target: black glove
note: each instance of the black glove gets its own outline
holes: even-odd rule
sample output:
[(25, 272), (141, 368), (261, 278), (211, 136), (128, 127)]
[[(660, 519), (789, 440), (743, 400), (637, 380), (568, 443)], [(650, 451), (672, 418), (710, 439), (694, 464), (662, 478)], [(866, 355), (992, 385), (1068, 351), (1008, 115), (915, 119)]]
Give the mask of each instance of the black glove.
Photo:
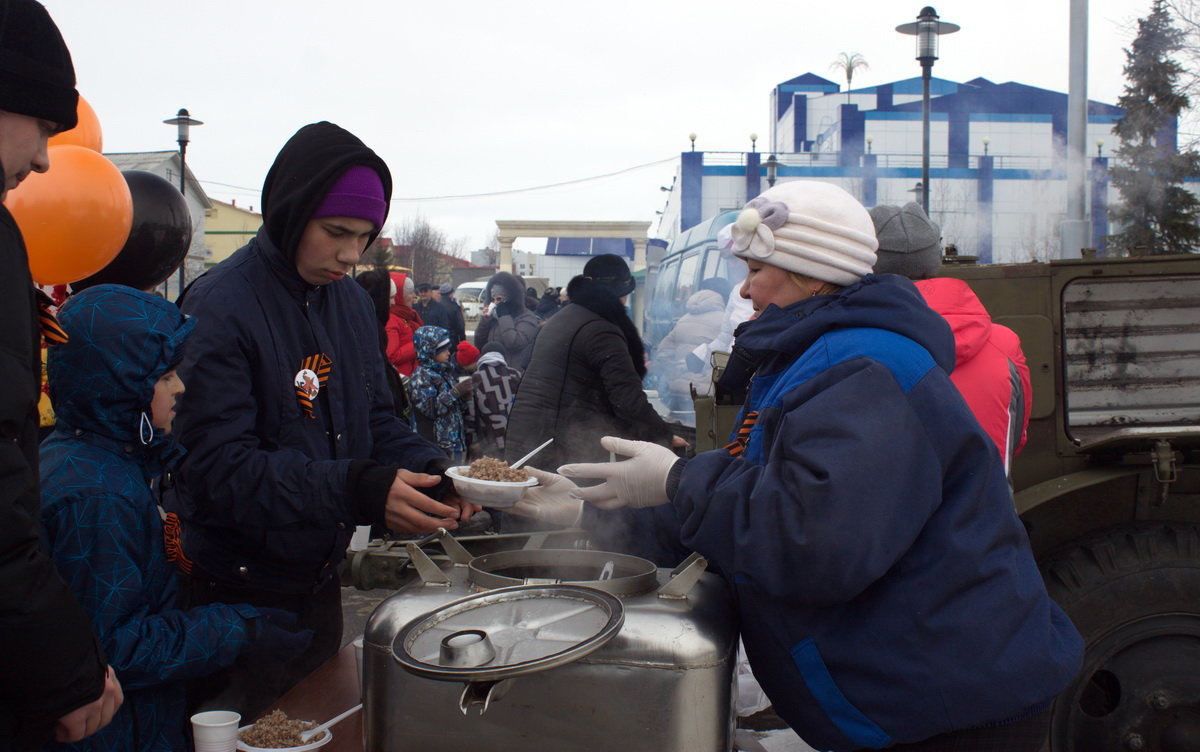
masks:
[(247, 627), (250, 640), (242, 652), (243, 656), (253, 659), (280, 663), (285, 662), (301, 654), (310, 644), (314, 636), (313, 629), (299, 629), (299, 617), (291, 612), (279, 609), (258, 607), (259, 616), (247, 620)]

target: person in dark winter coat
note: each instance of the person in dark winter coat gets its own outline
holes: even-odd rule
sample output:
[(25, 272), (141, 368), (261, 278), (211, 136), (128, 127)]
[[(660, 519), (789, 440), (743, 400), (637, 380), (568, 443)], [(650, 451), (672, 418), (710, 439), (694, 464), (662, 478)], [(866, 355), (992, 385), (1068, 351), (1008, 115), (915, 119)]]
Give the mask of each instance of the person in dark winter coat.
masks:
[(537, 306), (534, 311), (539, 320), (543, 321), (547, 320), (551, 317), (560, 309), (561, 305), (559, 299), (560, 293), (557, 288), (548, 288), (541, 298)]
[(504, 346), (496, 341), (485, 345), (477, 363), (477, 367), (471, 378), (472, 386), (466, 421), (468, 440), (469, 458), (474, 459), (484, 456), (503, 457), (510, 409), (521, 380), (521, 372), (507, 364)]
[[(561, 476), (541, 472), (545, 495), (521, 503), (565, 510), (572, 494), (598, 508), (631, 513), (637, 536), (674, 529), (677, 556), (691, 549), (703, 555), (733, 590), (744, 644), (756, 677), (779, 715), (809, 744), (821, 750), (1041, 750), (1048, 729), (1049, 705), (1080, 669), (1083, 641), (1061, 609), (1048, 597), (996, 452), (948, 377), (954, 365), (954, 338), (944, 320), (926, 305), (910, 281), (894, 275), (871, 276), (876, 241), (868, 212), (841, 188), (813, 181), (790, 181), (769, 189), (745, 208), (733, 227), (734, 250), (750, 267), (741, 294), (752, 300), (758, 317), (738, 328), (736, 347), (756, 367), (738, 432), (729, 446), (682, 461), (658, 445), (605, 437), (605, 447), (630, 460), (560, 467)], [(604, 480), (598, 487), (576, 488), (563, 476)]]
[[(121, 687), (95, 637), (88, 618), (41, 545), (39, 533), (38, 408), (42, 368), (39, 323), (39, 293), (33, 286), (24, 239), (11, 213), (0, 203), (0, 414), (0, 580), (0, 678), (0, 751), (37, 749), (55, 736), (61, 741), (77, 741), (107, 724), (122, 701)], [(48, 137), (76, 126), (78, 97), (71, 56), (57, 28), (44, 7), (34, 0), (0, 0), (0, 201), (29, 174), (49, 170)]]
[(460, 459), (465, 451), (464, 414), (470, 381), (456, 382), (451, 357), (452, 352), (449, 333), (439, 327), (423, 326), (413, 335), (419, 364), (407, 386), (415, 420), (421, 434), (435, 443), (453, 458)]
[(121, 752), (185, 752), (191, 748), (186, 737), (185, 681), (230, 665), (242, 650), (278, 649), (285, 658), (301, 652), (311, 638), (311, 632), (293, 634), (294, 615), (244, 605), (213, 604), (185, 611), (177, 608), (178, 581), (163, 546), (163, 525), (149, 481), (170, 468), (182, 450), (169, 436), (176, 398), (185, 388), (174, 370), (194, 324), (163, 298), (118, 285), (98, 285), (73, 296), (61, 311), (61, 323), (70, 340), (51, 349), (48, 358), (50, 389), (57, 412), (57, 426), (41, 447), (43, 537), (60, 571), (90, 615), (102, 646), (125, 683), (126, 701), (108, 726), (82, 742), (49, 748)]
[(448, 310), (440, 304), (441, 293), (439, 287), (426, 283), (421, 283), (418, 287), (419, 299), (414, 308), (422, 322), (422, 325), (438, 326), (448, 330), (451, 323), (448, 316)]
[(937, 224), (932, 222), (918, 203), (910, 201), (906, 206), (880, 205), (870, 210), (880, 244), (875, 274), (895, 273), (912, 279), (928, 305), (944, 317), (954, 332), (956, 347), (956, 363), (951, 378), (977, 419), (996, 445), (1007, 472), (1013, 458), (1024, 444), (1032, 403), (1031, 379), (1018, 335), (1010, 329), (995, 323), (970, 287), (962, 280), (937, 277), (942, 257), (941, 232)]
[(528, 366), (539, 327), (537, 316), (524, 306), (524, 283), (521, 278), (507, 272), (498, 272), (489, 281), (481, 297), (488, 305), (486, 314), (482, 315), (477, 323), (474, 338), (475, 346), (481, 348), (492, 342), (498, 342), (504, 347), (507, 354), (506, 360), (516, 369), (523, 370)]
[(569, 282), (568, 293), (571, 302), (541, 328), (510, 415), (505, 451), (508, 461), (516, 460), (550, 437), (556, 440), (539, 454), (539, 461), (550, 468), (567, 461), (602, 460), (609, 455), (599, 444), (601, 436), (612, 435), (656, 442), (666, 446), (686, 446), (648, 402), (641, 384), (646, 372), (644, 346), (621, 301), (636, 287), (626, 261), (611, 253), (589, 259), (583, 274)]
[(251, 242), (194, 282), (183, 298), (183, 310), (199, 320), (179, 373), (189, 387), (181, 401), (176, 431), (189, 452), (164, 505), (180, 519), (176, 562), (185, 575), (184, 603), (242, 602), (291, 610), (316, 634), (307, 653), (288, 663), (241, 659), (228, 671), (192, 684), (195, 706), (234, 709), (249, 719), (340, 649), (342, 628), (338, 567), (356, 525), (371, 524), (404, 533), (425, 533), (469, 519), (475, 508), (460, 501), (442, 474), (450, 459), (396, 416), (377, 339), (361, 335), (376, 330), (378, 320), (366, 292), (346, 276), (384, 224), (390, 193), (390, 174), (381, 159), (355, 136), (324, 121), (301, 128), (283, 147), (266, 177), (263, 192), (263, 226)]
[(448, 284), (442, 284), (439, 289), (435, 298), (444, 311), (446, 327), (451, 339), (452, 348), (457, 349), (459, 343), (466, 339), (465, 316), (461, 306), (455, 298), (453, 285)]
[[(355, 280), (367, 293), (373, 304), (376, 320), (380, 324), (376, 333), (381, 352), (385, 357), (386, 362), (390, 347), (388, 334), (392, 317), (391, 310), (393, 297), (392, 292), (393, 282), (388, 272), (381, 270), (369, 270), (358, 275)], [(393, 367), (386, 367), (384, 371), (396, 414), (407, 420), (408, 405), (406, 393), (399, 372)]]

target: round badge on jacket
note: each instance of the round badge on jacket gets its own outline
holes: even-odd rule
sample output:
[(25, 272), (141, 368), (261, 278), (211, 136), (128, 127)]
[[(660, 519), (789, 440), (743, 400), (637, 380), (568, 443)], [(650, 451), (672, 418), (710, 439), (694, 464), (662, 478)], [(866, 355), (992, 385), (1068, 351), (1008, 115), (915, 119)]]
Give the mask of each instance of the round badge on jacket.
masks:
[(319, 379), (316, 373), (310, 369), (302, 369), (294, 376), (294, 386), (300, 390), (311, 400), (317, 397), (320, 388)]

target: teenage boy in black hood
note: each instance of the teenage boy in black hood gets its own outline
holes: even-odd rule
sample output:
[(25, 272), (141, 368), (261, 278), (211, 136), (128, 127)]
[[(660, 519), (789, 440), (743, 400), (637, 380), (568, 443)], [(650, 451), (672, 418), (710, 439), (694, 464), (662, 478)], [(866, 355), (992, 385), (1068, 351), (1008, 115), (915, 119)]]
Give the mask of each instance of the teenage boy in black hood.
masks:
[(346, 276), (383, 227), (391, 191), (390, 173), (381, 159), (350, 132), (323, 121), (303, 127), (284, 146), (267, 175), (263, 192), (264, 226), (249, 244), (196, 281), (184, 296), (183, 310), (199, 320), (179, 373), (188, 385), (176, 424), (180, 442), (190, 450), (166, 503), (179, 537), (168, 542), (184, 575), (185, 606), (240, 602), (292, 611), (316, 634), (306, 655), (286, 663), (241, 659), (229, 672), (197, 683), (190, 698), (194, 707), (233, 709), (250, 719), (336, 652), (341, 644), (342, 622), (337, 568), (356, 525), (372, 524), (410, 535), (455, 528), (477, 509), (460, 501), (439, 477), (449, 463), (442, 450), (416, 435), (394, 412), (383, 357), (371, 339), (360, 336), (377, 326), (368, 293)]
[[(0, 570), (0, 678), (0, 752), (41, 748), (53, 735), (63, 742), (75, 742), (107, 725), (122, 701), (121, 689), (97, 643), (88, 617), (60, 576), (39, 541), (38, 401), (41, 369), (38, 305), (22, 235), (10, 212), (0, 204), (0, 385)], [(31, 0), (0, 0), (0, 201), (30, 173), (49, 170), (48, 137), (76, 126), (78, 97), (72, 61), (61, 34), (43, 6)]]

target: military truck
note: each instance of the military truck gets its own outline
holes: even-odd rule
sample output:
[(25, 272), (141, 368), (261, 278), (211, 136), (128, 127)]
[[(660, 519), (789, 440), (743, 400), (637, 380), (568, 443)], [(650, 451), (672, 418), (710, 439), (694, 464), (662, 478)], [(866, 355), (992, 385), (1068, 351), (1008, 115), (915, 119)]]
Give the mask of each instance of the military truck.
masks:
[[(1033, 396), (1027, 443), (1012, 467), (1013, 498), (1052, 596), (1065, 608), (1087, 643), (1081, 674), (1055, 703), (1048, 748), (1054, 752), (1177, 752), (1200, 750), (1200, 255), (979, 266), (948, 263), (942, 273), (967, 281), (996, 321), (1019, 333), (1032, 377)], [(697, 400), (697, 451), (725, 444), (738, 407)]]

